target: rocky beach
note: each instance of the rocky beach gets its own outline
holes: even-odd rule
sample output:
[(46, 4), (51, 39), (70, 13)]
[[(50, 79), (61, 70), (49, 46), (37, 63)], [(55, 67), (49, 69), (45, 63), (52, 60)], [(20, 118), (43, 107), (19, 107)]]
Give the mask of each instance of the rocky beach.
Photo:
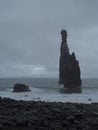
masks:
[(5, 98), (0, 98), (0, 129), (5, 130), (23, 130), (21, 129), (28, 130), (97, 130), (98, 128), (98, 104), (96, 103), (87, 104), (69, 103), (53, 102), (35, 101), (21, 101), (23, 100), (18, 101), (13, 99)]

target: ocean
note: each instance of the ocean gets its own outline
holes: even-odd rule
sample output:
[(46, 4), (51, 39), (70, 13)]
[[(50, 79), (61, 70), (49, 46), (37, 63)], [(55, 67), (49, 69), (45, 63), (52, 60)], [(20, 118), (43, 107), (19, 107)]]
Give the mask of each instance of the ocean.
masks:
[[(57, 102), (65, 102), (82, 103), (89, 103), (98, 102), (98, 79), (92, 78), (83, 78), (82, 81), (81, 92), (77, 93), (78, 92), (69, 93), (65, 93), (64, 88), (63, 90), (63, 85), (59, 85), (58, 83), (58, 79), (56, 78), (0, 78), (0, 95), (1, 97), (5, 97), (14, 99), (19, 100), (27, 100), (25, 101), (32, 100), (37, 101), (42, 100), (40, 101)], [(13, 90), (13, 85), (17, 83), (21, 83), (25, 84), (29, 86), (31, 90), (31, 92), (22, 92), (18, 93), (12, 92)]]

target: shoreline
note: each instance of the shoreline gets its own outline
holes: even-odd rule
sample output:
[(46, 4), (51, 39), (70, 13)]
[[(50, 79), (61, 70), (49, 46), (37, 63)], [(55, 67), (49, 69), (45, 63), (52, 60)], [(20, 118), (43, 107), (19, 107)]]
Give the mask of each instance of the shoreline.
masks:
[(93, 130), (98, 129), (98, 103), (85, 104), (81, 103), (68, 103), (54, 102), (36, 101), (21, 101), (23, 100), (18, 101), (13, 99), (7, 98), (1, 98), (0, 96), (0, 129), (5, 130), (17, 130), (21, 129), (28, 130), (91, 130), (89, 129)]

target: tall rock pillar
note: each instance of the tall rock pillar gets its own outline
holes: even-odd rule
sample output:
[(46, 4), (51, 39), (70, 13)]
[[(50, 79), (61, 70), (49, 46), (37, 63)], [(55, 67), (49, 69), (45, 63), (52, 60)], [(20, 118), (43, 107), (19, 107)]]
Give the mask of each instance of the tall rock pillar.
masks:
[(64, 87), (71, 87), (75, 86), (73, 87), (81, 86), (80, 70), (79, 63), (76, 59), (75, 53), (74, 52), (71, 54), (70, 55), (69, 49), (67, 43), (67, 32), (66, 30), (62, 30), (61, 32), (62, 40), (60, 50), (60, 54), (59, 69), (59, 82), (60, 84), (64, 84)]

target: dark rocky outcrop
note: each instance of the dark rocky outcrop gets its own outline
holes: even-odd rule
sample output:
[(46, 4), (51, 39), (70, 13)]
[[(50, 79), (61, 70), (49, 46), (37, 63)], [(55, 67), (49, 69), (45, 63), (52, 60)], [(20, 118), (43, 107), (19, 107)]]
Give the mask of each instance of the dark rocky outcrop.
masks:
[(0, 130), (98, 130), (98, 103), (86, 104), (69, 103), (51, 102), (44, 102), (40, 101), (36, 102), (37, 101), (17, 101), (12, 99), (4, 98), (0, 98)]
[(67, 43), (67, 34), (66, 30), (62, 30), (61, 33), (62, 37), (62, 41), (60, 51), (61, 55), (60, 56), (59, 73), (59, 82), (60, 84), (64, 84), (64, 87), (68, 87), (66, 88), (73, 87), (77, 87), (81, 86), (80, 70), (79, 63), (76, 59), (75, 53), (74, 52), (71, 54), (70, 55), (69, 49)]
[(29, 92), (32, 91), (28, 88), (30, 87), (24, 84), (18, 84), (20, 83), (16, 84), (15, 84), (13, 88), (13, 92)]

